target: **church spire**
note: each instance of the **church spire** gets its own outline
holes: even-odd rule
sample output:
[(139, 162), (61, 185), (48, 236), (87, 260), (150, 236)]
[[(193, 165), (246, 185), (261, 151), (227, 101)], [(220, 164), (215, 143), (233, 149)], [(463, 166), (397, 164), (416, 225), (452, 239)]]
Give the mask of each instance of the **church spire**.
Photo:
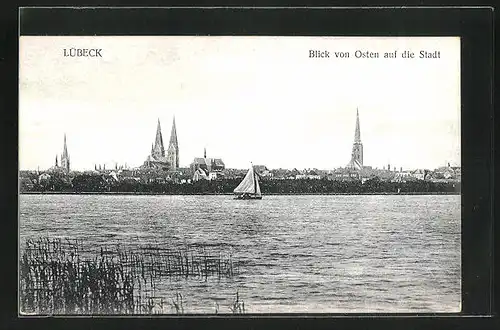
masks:
[(163, 141), (161, 130), (160, 120), (158, 118), (156, 137), (155, 136), (154, 151), (154, 155), (152, 156), (159, 157), (164, 157), (165, 155), (165, 153)]
[(356, 169), (359, 170), (363, 168), (363, 147), (360, 136), (360, 129), (359, 112), (357, 108), (356, 110), (356, 119), (355, 134), (354, 141), (352, 149), (351, 159), (348, 165), (348, 168)]
[(60, 158), (64, 159), (68, 158), (68, 154), (66, 138), (66, 133), (64, 133), (64, 141), (62, 157)]
[(355, 138), (354, 142), (357, 143), (361, 143), (360, 132), (359, 114), (358, 108), (357, 107), (356, 119), (355, 134)]
[(170, 168), (175, 171), (179, 168), (179, 150), (177, 136), (176, 130), (175, 115), (173, 118), (172, 127), (169, 144), (167, 157), (170, 164)]
[(172, 128), (171, 132), (169, 145), (172, 145), (177, 148), (178, 144), (176, 131), (175, 116), (173, 118)]
[(55, 162), (55, 166), (58, 167), (58, 158), (56, 153)]
[(64, 142), (62, 156), (61, 154), (60, 161), (61, 167), (63, 167), (68, 173), (70, 170), (70, 160), (68, 151), (67, 146), (66, 133), (64, 133)]

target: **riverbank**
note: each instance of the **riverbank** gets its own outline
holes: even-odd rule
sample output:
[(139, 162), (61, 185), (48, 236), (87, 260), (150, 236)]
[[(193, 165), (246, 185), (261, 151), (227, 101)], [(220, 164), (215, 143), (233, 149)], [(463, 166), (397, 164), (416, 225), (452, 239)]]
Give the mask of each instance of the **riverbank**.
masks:
[[(50, 191), (46, 191), (42, 192), (38, 191), (31, 191), (27, 192), (22, 192), (19, 194), (30, 195), (155, 195), (178, 196), (187, 196), (210, 195), (235, 195), (230, 193), (167, 193), (144, 192), (72, 192)], [(367, 192), (351, 193), (332, 192), (328, 193), (268, 193), (263, 195), (274, 196), (282, 195), (286, 196), (293, 195), (460, 195), (460, 192), (385, 192)]]
[[(106, 180), (102, 177), (88, 176), (80, 176), (74, 178), (70, 183), (63, 180), (57, 180), (29, 186), (20, 186), (20, 191), (24, 193), (33, 192), (75, 194), (91, 194), (162, 195), (232, 195), (235, 188), (240, 184), (241, 180), (235, 179), (213, 180), (201, 180), (190, 183), (180, 183), (171, 181), (163, 182), (141, 182), (133, 180), (115, 181)], [(389, 195), (398, 194), (459, 194), (461, 187), (460, 182), (438, 182), (419, 180), (404, 182), (398, 182), (384, 181), (377, 178), (373, 178), (364, 182), (357, 180), (315, 180), (303, 179), (263, 180), (260, 184), (260, 189), (263, 195), (372, 195), (385, 194)]]

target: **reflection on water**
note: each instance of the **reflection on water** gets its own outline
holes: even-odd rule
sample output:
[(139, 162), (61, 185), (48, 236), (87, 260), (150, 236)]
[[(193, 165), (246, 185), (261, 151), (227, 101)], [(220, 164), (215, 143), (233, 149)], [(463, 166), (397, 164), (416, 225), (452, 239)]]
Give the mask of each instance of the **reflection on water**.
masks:
[(158, 242), (172, 248), (188, 245), (224, 247), (232, 251), (233, 259), (239, 263), (239, 275), (231, 279), (211, 279), (207, 281), (192, 279), (166, 280), (158, 289), (169, 300), (179, 291), (186, 298), (185, 309), (191, 312), (214, 313), (214, 301), (219, 302), (221, 312), (227, 312), (231, 299), (237, 290), (245, 303), (245, 310), (250, 313), (289, 312), (456, 312), (460, 310), (461, 291), (460, 238), (460, 196), (378, 196), (374, 195), (354, 196), (266, 196), (260, 201), (233, 200), (231, 196), (115, 196), (81, 195), (20, 195), (20, 219), (21, 241), (42, 236), (78, 238), (91, 245), (108, 244), (134, 245)]

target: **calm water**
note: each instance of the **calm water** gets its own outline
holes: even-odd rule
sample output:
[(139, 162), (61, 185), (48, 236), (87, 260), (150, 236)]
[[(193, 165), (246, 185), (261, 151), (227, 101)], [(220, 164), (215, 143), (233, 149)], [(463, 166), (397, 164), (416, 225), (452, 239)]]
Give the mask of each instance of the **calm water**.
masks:
[(266, 196), (260, 201), (233, 200), (231, 196), (120, 196), (86, 195), (20, 195), (20, 224), (21, 240), (43, 236), (79, 238), (90, 244), (139, 242), (143, 244), (157, 240), (180, 246), (193, 243), (218, 245), (232, 249), (233, 259), (243, 262), (238, 275), (231, 279), (195, 279), (165, 280), (161, 288), (166, 298), (171, 299), (176, 292), (181, 292), (185, 300), (185, 311), (214, 313), (215, 300), (220, 304), (219, 312), (231, 312), (228, 308), (237, 289), (248, 313), (286, 312), (459, 312), (461, 307), (461, 245), (460, 196), (379, 196), (373, 195), (351, 196)]

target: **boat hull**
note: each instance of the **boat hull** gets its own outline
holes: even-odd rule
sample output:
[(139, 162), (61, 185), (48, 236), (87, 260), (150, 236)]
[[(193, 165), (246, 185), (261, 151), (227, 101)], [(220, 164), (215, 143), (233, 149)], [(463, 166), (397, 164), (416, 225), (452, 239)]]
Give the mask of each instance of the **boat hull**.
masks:
[(237, 197), (236, 195), (234, 199), (239, 200), (261, 200), (262, 198), (262, 196), (243, 195), (238, 195)]

